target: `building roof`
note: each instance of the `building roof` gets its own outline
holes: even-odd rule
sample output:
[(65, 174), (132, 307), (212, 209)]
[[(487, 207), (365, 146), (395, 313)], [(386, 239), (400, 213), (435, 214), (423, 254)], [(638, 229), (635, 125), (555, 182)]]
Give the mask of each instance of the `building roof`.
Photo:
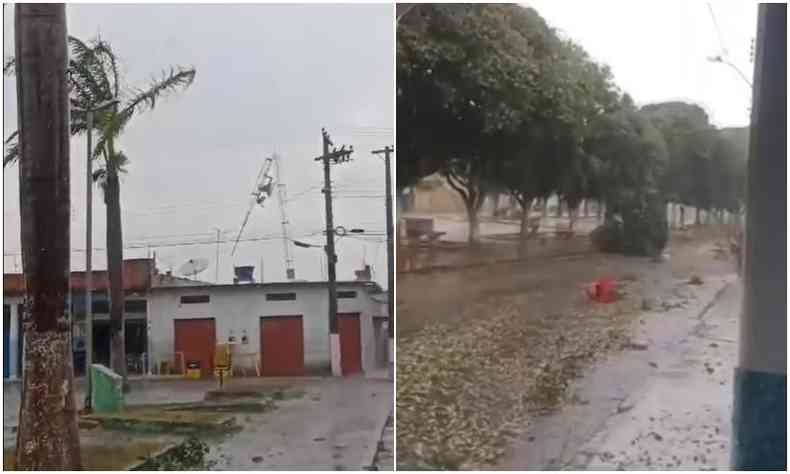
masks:
[[(156, 286), (151, 288), (152, 291), (183, 290), (246, 288), (254, 288), (262, 290), (277, 289), (284, 289), (298, 287), (327, 287), (328, 281), (306, 281), (289, 281), (258, 283), (220, 284), (211, 284), (180, 286)], [(337, 286), (352, 286), (361, 287), (371, 294), (376, 294), (384, 292), (377, 282), (367, 281), (353, 281), (336, 281)]]
[[(123, 261), (123, 283), (124, 291), (145, 292), (151, 287), (151, 278), (154, 263), (152, 259), (144, 258), (140, 259), (127, 259)], [(4, 274), (3, 287), (3, 294), (9, 296), (25, 294), (25, 283), (23, 274)], [(93, 270), (92, 275), (92, 286), (94, 290), (109, 290), (108, 270)], [(75, 290), (85, 291), (86, 287), (84, 271), (72, 271), (70, 278), (70, 289)]]

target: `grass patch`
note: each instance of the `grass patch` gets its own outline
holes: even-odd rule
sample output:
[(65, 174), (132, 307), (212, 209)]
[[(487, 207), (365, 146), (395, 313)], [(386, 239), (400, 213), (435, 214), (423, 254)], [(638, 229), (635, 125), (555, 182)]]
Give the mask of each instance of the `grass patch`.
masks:
[[(81, 446), (81, 453), (83, 469), (88, 470), (125, 470), (146, 458), (154, 455), (165, 447), (165, 443), (150, 441), (133, 441), (120, 446)], [(3, 451), (3, 466), (5, 470), (16, 470), (15, 450), (11, 448)]]
[(112, 414), (97, 414), (91, 415), (85, 418), (99, 421), (105, 428), (126, 430), (139, 432), (156, 433), (174, 432), (179, 433), (209, 432), (218, 431), (222, 432), (231, 431), (236, 428), (234, 419), (227, 414), (214, 411), (166, 409), (158, 408), (140, 408)]
[(279, 400), (277, 401), (288, 400), (294, 400), (303, 398), (305, 395), (305, 391), (300, 389), (288, 389), (284, 390), (277, 390), (271, 394), (273, 400)]

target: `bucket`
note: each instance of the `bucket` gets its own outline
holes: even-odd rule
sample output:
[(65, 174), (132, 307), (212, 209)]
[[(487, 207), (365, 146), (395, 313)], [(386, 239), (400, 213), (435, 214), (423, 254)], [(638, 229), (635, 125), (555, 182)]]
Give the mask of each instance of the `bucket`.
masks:
[(613, 280), (607, 278), (605, 279), (601, 279), (596, 282), (596, 300), (603, 303), (609, 303), (614, 302), (616, 298), (615, 289), (615, 284)]
[(201, 365), (200, 361), (188, 361), (186, 365), (186, 372), (185, 377), (192, 379), (200, 379), (202, 374), (201, 373)]
[(617, 296), (616, 293), (616, 286), (615, 281), (609, 278), (602, 278), (592, 283), (587, 289), (587, 294), (591, 300), (603, 303), (611, 303), (615, 301)]

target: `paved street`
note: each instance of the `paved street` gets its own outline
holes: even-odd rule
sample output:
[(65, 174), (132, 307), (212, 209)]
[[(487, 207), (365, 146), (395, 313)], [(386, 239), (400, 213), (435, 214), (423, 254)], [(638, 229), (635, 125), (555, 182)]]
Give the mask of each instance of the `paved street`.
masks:
[[(210, 442), (210, 459), (217, 462), (216, 469), (283, 469), (316, 470), (349, 469), (358, 470), (371, 465), (387, 419), (393, 405), (393, 382), (380, 372), (367, 377), (251, 378), (235, 379), (232, 385), (254, 388), (281, 387), (294, 394), (275, 402), (276, 407), (273, 411), (257, 414), (237, 414), (237, 422), (244, 427), (241, 431)], [(131, 405), (154, 403), (188, 402), (202, 400), (206, 391), (217, 388), (215, 381), (191, 381), (179, 379), (164, 381), (137, 381), (132, 383), (132, 390), (127, 396), (127, 403)], [(15, 441), (14, 429), (17, 423), (20, 384), (4, 383), (4, 447), (13, 446)], [(82, 382), (78, 386), (80, 401), (82, 396)]]
[(348, 378), (325, 378), (301, 387), (305, 392), (303, 397), (277, 402), (276, 410), (268, 413), (238, 417), (244, 427), (243, 431), (229, 436), (217, 445), (212, 446), (210, 457), (218, 462), (217, 469), (261, 470), (276, 469), (315, 470), (358, 470), (371, 465), (388, 415), (393, 405), (393, 382), (384, 378), (374, 379), (352, 377)]

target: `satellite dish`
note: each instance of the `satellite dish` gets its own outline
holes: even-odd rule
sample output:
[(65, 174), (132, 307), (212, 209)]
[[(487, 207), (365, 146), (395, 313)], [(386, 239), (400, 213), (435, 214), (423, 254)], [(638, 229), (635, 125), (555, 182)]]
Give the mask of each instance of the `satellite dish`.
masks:
[(208, 260), (203, 258), (199, 258), (195, 259), (190, 259), (182, 265), (179, 269), (180, 273), (185, 276), (190, 276), (194, 277), (201, 272), (206, 270), (208, 268), (209, 264)]

